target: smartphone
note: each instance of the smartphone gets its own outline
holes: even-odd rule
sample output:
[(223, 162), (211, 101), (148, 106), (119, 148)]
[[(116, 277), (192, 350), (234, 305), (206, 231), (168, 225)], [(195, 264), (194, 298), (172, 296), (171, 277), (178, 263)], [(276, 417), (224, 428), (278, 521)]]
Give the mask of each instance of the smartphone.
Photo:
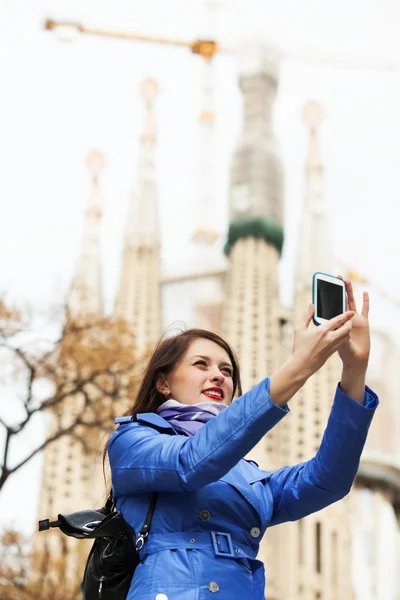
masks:
[(344, 281), (335, 276), (319, 272), (313, 274), (312, 297), (312, 301), (315, 307), (313, 321), (315, 325), (320, 325), (346, 311), (346, 291)]

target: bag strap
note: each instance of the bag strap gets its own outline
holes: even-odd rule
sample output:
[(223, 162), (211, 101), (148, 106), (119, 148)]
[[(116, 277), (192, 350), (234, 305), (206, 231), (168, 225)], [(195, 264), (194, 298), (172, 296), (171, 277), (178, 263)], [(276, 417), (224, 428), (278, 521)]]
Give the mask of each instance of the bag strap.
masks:
[(150, 527), (154, 512), (156, 504), (158, 497), (158, 493), (153, 493), (151, 503), (145, 519), (145, 521), (140, 531), (140, 535), (143, 536), (147, 536)]
[(141, 529), (138, 537), (137, 537), (135, 546), (137, 551), (141, 550), (144, 546), (145, 540), (148, 536), (156, 504), (158, 497), (158, 493), (153, 493), (150, 505), (143, 525)]
[(114, 499), (112, 495), (112, 490), (110, 490), (110, 493), (106, 501), (105, 508), (106, 508), (111, 512), (113, 512), (115, 509), (115, 503)]
[[(158, 492), (152, 494), (151, 502), (142, 527), (140, 531), (138, 536), (135, 541), (136, 550), (138, 551), (143, 547), (145, 540), (148, 536), (154, 512), (158, 497)], [(115, 510), (115, 503), (111, 490), (110, 493), (105, 506), (110, 510)]]

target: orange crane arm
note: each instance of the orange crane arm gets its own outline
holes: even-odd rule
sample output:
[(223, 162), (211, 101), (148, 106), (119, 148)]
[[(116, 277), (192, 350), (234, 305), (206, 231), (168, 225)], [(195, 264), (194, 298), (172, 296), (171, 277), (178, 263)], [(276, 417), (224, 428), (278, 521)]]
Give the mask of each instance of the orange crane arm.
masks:
[(99, 36), (133, 40), (187, 47), (195, 54), (197, 54), (208, 60), (212, 59), (219, 49), (217, 43), (212, 40), (201, 40), (189, 41), (137, 34), (133, 33), (114, 31), (89, 27), (77, 23), (62, 21), (54, 21), (48, 18), (43, 25), (45, 29), (51, 31), (60, 28), (71, 29), (77, 32), (82, 33)]

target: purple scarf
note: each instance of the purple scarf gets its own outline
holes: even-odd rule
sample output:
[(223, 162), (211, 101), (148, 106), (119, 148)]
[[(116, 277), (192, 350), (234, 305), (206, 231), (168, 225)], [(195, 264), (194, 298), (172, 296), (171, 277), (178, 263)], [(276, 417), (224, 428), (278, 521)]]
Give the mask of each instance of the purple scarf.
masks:
[(224, 404), (216, 402), (203, 402), (192, 405), (183, 404), (174, 400), (167, 400), (157, 409), (157, 413), (168, 422), (179, 432), (184, 433), (189, 436), (194, 436), (201, 427), (215, 416), (221, 413), (227, 406)]

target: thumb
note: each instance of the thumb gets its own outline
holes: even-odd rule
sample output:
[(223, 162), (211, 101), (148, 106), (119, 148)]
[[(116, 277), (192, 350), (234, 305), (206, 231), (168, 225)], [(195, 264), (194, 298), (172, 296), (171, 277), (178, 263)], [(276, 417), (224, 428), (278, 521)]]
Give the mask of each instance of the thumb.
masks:
[(313, 304), (311, 302), (304, 317), (303, 324), (303, 326), (307, 329), (309, 326), (314, 314), (315, 308)]

